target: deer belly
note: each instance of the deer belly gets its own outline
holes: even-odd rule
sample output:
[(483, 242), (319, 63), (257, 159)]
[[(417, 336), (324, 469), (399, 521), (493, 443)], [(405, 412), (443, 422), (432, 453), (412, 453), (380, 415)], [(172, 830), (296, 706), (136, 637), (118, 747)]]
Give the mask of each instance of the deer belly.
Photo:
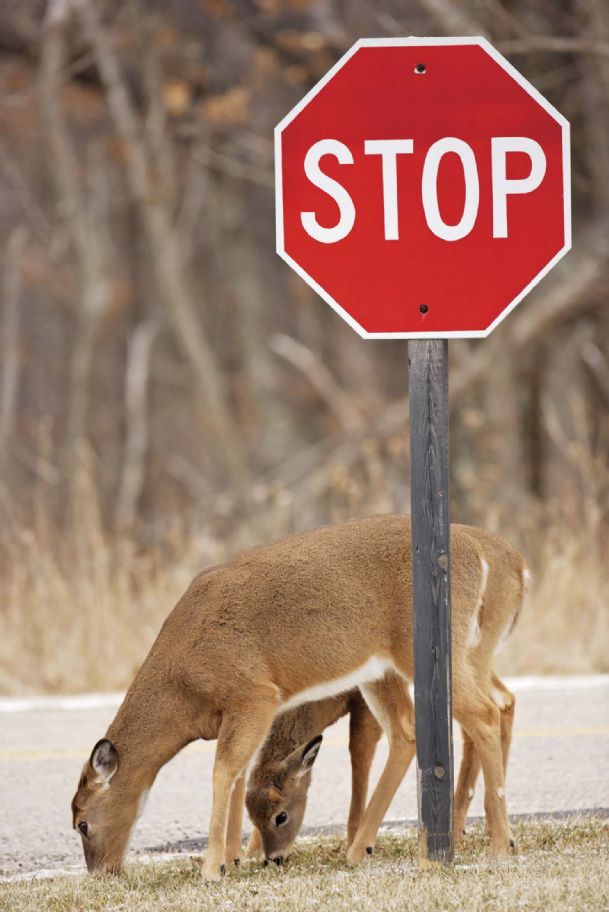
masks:
[(362, 665), (345, 675), (307, 688), (294, 694), (281, 704), (279, 712), (283, 712), (309, 702), (323, 700), (351, 690), (363, 684), (382, 679), (387, 671), (395, 671), (395, 667), (389, 658), (373, 655)]

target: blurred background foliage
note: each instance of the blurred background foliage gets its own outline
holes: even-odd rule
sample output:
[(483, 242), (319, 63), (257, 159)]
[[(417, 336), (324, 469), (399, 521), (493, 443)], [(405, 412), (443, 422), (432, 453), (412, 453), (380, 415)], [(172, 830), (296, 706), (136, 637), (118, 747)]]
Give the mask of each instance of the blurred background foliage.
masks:
[(407, 343), (362, 340), (274, 254), (273, 127), (356, 39), (365, 36), (485, 34), (572, 123), (574, 250), (489, 339), (451, 342), (452, 519), (487, 526), (511, 538), (528, 555), (537, 580), (530, 607), (504, 660), (507, 671), (609, 671), (607, 535), (609, 514), (609, 248), (609, 4), (604, 0), (135, 0), (22, 0), (0, 5), (0, 236), (4, 252), (0, 280), (0, 688), (8, 691), (124, 686), (172, 604), (196, 569), (253, 544), (326, 522), (369, 513), (408, 509)]

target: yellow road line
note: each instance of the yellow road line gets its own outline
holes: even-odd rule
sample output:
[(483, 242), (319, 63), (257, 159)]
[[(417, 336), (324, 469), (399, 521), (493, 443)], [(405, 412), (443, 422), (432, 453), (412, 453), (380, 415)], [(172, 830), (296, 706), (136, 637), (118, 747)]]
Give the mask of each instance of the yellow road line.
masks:
[[(0, 750), (0, 761), (22, 761), (48, 759), (80, 759), (84, 761), (89, 755), (89, 750), (84, 748), (75, 748), (73, 749), (54, 749), (44, 750), (30, 749)], [(525, 729), (514, 733), (515, 738), (549, 738), (582, 737), (601, 735), (609, 735), (609, 726), (601, 725), (597, 726), (554, 729)], [(215, 741), (205, 742), (201, 741), (188, 746), (187, 751), (196, 753), (213, 751), (215, 747)], [(335, 747), (346, 747), (348, 743), (347, 738), (333, 737), (324, 738), (324, 745)]]

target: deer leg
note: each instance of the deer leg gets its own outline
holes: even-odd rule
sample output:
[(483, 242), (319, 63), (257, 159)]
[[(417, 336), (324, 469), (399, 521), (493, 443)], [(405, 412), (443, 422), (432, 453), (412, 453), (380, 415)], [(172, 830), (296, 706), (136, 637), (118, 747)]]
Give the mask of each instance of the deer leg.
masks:
[[(509, 855), (510, 837), (505, 795), (505, 785), (500, 730), (500, 711), (496, 705), (472, 683), (471, 688), (459, 691), (455, 695), (454, 715), (469, 735), (479, 756), (485, 783), (485, 808), (487, 824), (491, 839), (491, 853), (499, 858)], [(462, 671), (454, 677), (457, 679), (463, 675)]]
[(364, 704), (352, 708), (350, 716), (350, 727), (349, 748), (351, 760), (352, 778), (352, 789), (347, 828), (347, 846), (351, 846), (365, 809), (369, 780), (370, 770), (378, 741), (381, 735), (382, 731), (376, 720)]
[(246, 850), (246, 856), (249, 858), (255, 858), (262, 857), (263, 851), (262, 838), (259, 830), (255, 825), (251, 831)]
[(213, 773), (213, 800), (209, 834), (208, 849), (204, 865), (204, 876), (207, 881), (219, 880), (225, 869), (226, 851), (226, 836), (231, 796), (235, 782), (244, 772), (249, 762), (263, 742), (271, 726), (276, 710), (276, 705), (261, 701), (257, 704), (243, 706), (239, 712), (227, 712), (223, 716), (219, 731)]
[(472, 740), (468, 733), (462, 727), (463, 747), (463, 754), (455, 794), (454, 814), (455, 844), (459, 843), (464, 832), (465, 822), (469, 806), (474, 794), (475, 786), (480, 768), (480, 760)]
[[(480, 767), (480, 760), (472, 741), (466, 731), (462, 728), (463, 742), (463, 756), (455, 796), (455, 841), (458, 843), (464, 830), (465, 821), (470, 802), (473, 797), (476, 782)], [(500, 731), (504, 780), (506, 777), (514, 717), (515, 697), (496, 675), (492, 672), (492, 683), (491, 698), (500, 710)]]
[(493, 672), (492, 677), (492, 698), (494, 703), (500, 708), (500, 723), (501, 741), (504, 776), (506, 775), (512, 736), (516, 699), (514, 695)]
[[(500, 729), (504, 780), (507, 776), (507, 769), (512, 738), (516, 699), (514, 695), (493, 672), (492, 676), (493, 694), (494, 702), (499, 706), (500, 712)], [(510, 844), (512, 848), (515, 848), (514, 840), (510, 837)]]
[(404, 776), (415, 754), (415, 738), (413, 720), (414, 716), (412, 704), (405, 682), (392, 674), (381, 681), (359, 686), (368, 705), (387, 735), (389, 742), (389, 753), (385, 767), (364, 814), (357, 832), (347, 852), (347, 861), (351, 864), (358, 864), (364, 857), (366, 852), (371, 853), (377, 833), (392, 799)]
[(245, 776), (243, 772), (236, 780), (232, 791), (229, 810), (226, 843), (226, 855), (228, 863), (238, 865), (240, 861), (245, 792)]

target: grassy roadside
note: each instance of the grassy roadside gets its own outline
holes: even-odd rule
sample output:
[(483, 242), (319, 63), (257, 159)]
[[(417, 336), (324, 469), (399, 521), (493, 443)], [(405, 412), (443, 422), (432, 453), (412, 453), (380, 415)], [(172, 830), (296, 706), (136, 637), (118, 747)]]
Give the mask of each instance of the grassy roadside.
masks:
[(511, 912), (516, 909), (537, 910), (558, 909), (562, 912), (609, 911), (609, 821), (591, 818), (555, 822), (520, 822), (513, 826), (519, 854), (507, 863), (494, 864), (488, 858), (482, 825), (474, 827), (458, 854), (456, 869), (419, 873), (416, 864), (416, 840), (414, 832), (381, 836), (373, 858), (355, 871), (347, 867), (340, 842), (337, 838), (303, 842), (284, 869), (247, 862), (232, 872), (219, 884), (204, 886), (198, 860), (189, 858), (160, 863), (130, 865), (122, 878), (59, 877), (53, 880), (0, 884), (0, 910), (16, 912), (114, 912), (154, 912), (205, 912), (218, 909), (245, 912), (316, 910), (382, 912), (411, 909), (421, 912), (496, 910)]

